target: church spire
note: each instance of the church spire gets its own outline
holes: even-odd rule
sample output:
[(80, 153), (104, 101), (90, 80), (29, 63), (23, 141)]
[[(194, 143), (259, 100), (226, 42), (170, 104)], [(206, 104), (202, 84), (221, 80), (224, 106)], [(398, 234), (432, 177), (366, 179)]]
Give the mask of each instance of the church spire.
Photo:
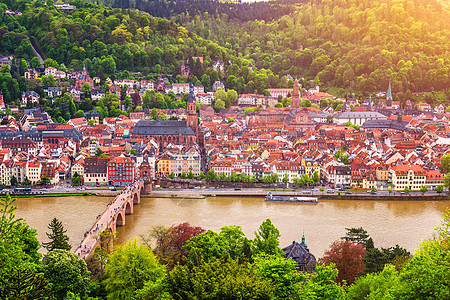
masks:
[(387, 107), (391, 107), (392, 105), (392, 100), (393, 100), (392, 96), (391, 85), (391, 81), (389, 81), (389, 85), (388, 90), (386, 96), (386, 105)]

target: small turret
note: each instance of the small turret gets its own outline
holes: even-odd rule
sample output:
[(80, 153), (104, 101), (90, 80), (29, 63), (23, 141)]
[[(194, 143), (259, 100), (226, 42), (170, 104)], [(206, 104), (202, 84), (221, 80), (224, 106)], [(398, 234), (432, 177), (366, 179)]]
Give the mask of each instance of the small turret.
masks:
[(299, 101), (300, 95), (299, 88), (299, 84), (297, 79), (295, 79), (293, 87), (292, 102), (292, 108), (298, 108), (299, 106)]

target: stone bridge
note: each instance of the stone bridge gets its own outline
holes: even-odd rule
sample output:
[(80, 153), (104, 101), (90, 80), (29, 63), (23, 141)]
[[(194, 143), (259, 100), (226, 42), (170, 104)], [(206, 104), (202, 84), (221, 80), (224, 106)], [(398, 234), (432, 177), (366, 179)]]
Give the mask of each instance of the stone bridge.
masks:
[(134, 210), (134, 205), (140, 204), (142, 194), (147, 194), (151, 193), (151, 184), (141, 179), (140, 179), (122, 189), (114, 200), (109, 203), (106, 208), (97, 218), (93, 226), (85, 234), (84, 238), (75, 251), (78, 256), (83, 259), (87, 257), (92, 253), (100, 238), (100, 233), (106, 230), (112, 232), (116, 232), (117, 226), (125, 226), (125, 215), (132, 214)]

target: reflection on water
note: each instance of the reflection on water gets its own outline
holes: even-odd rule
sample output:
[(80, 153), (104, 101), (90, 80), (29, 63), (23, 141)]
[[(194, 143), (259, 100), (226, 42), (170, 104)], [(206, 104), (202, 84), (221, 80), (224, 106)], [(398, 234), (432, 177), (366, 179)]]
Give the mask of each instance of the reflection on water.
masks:
[[(254, 232), (265, 219), (270, 218), (281, 234), (280, 246), (288, 245), (294, 240), (300, 241), (303, 232), (305, 233), (306, 241), (312, 253), (320, 257), (333, 241), (343, 236), (347, 227), (364, 227), (372, 237), (377, 247), (389, 247), (398, 244), (414, 252), (423, 239), (431, 237), (434, 227), (438, 226), (446, 207), (450, 205), (450, 201), (372, 201), (324, 200), (316, 204), (266, 203), (263, 198), (252, 198), (212, 197), (205, 199), (195, 199), (141, 198), (141, 204), (134, 208), (134, 215), (126, 215), (126, 226), (118, 228), (118, 242), (122, 243), (141, 234), (146, 235), (153, 226), (158, 225), (168, 226), (185, 222), (208, 229), (219, 231), (221, 227), (229, 225), (239, 225), (250, 239), (254, 237)], [(18, 199), (16, 215), (25, 218), (31, 226), (37, 229), (39, 241), (47, 241), (45, 234), (50, 221), (54, 216), (66, 223), (67, 233), (73, 246), (80, 242), (85, 231), (89, 229), (98, 214), (100, 214), (112, 198), (107, 197), (79, 196), (81, 197)]]

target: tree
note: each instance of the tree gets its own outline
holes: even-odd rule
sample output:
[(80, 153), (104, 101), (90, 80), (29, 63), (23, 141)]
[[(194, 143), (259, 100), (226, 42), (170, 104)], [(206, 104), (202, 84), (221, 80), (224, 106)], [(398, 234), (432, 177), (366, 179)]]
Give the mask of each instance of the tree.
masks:
[(169, 175), (168, 177), (171, 179), (174, 179), (175, 177), (175, 173), (172, 171)]
[(216, 112), (220, 112), (221, 110), (225, 109), (225, 103), (224, 101), (220, 99), (216, 99), (214, 104), (214, 108)]
[(302, 299), (298, 296), (298, 292), (302, 284), (308, 277), (308, 275), (301, 273), (297, 271), (298, 266), (296, 262), (291, 259), (287, 260), (279, 256), (267, 255), (262, 254), (255, 257), (255, 265), (259, 274), (264, 278), (270, 282), (275, 289), (276, 299)]
[(394, 265), (386, 265), (380, 273), (372, 273), (365, 275), (367, 276), (357, 278), (354, 284), (349, 287), (348, 292), (348, 299), (386, 299), (393, 298), (391, 294), (393, 289), (399, 285), (399, 274)]
[(91, 91), (91, 87), (89, 83), (88, 82), (84, 82), (86, 83), (83, 83), (81, 89), (84, 94), (88, 97), (89, 96)]
[(0, 280), (0, 285), (4, 288), (0, 288), (0, 299), (13, 299), (24, 300), (28, 299), (43, 300), (52, 298), (52, 293), (47, 281), (43, 273), (39, 273), (30, 266), (18, 265), (4, 275)]
[(79, 295), (82, 299), (86, 298), (90, 279), (86, 264), (84, 260), (78, 258), (75, 254), (66, 250), (56, 249), (47, 253), (46, 257), (43, 261), (45, 278), (52, 284), (51, 288), (56, 298), (61, 300), (65, 298), (68, 292), (72, 292), (77, 295)]
[(447, 154), (441, 157), (440, 162), (443, 168), (445, 169), (446, 173), (449, 173), (450, 171), (450, 153), (448, 154)]
[(388, 187), (388, 191), (389, 195), (393, 192), (392, 187)]
[(63, 226), (61, 220), (60, 222), (57, 218), (53, 218), (48, 227), (51, 231), (51, 233), (47, 233), (47, 236), (50, 240), (50, 242), (44, 243), (42, 243), (43, 245), (47, 250), (47, 251), (51, 251), (55, 249), (70, 250), (71, 248), (70, 244), (68, 243), (69, 239), (67, 235), (65, 234), (68, 230), (64, 230)]
[(426, 193), (428, 190), (429, 189), (425, 186), (423, 186), (420, 188), (420, 192), (422, 193), (423, 196), (425, 192)]
[(444, 187), (446, 187), (450, 192), (450, 173), (447, 173), (443, 178), (443, 183)]
[(193, 179), (194, 178), (194, 174), (193, 174), (192, 170), (190, 170), (187, 176), (188, 179)]
[(158, 231), (159, 233), (155, 235), (152, 229), (150, 236), (156, 239), (157, 243), (157, 248), (155, 249), (155, 253), (158, 257), (161, 263), (167, 265), (169, 270), (173, 269), (175, 265), (183, 262), (186, 256), (187, 252), (183, 248), (186, 242), (191, 238), (205, 232), (204, 228), (198, 227), (192, 227), (189, 223), (185, 222), (185, 223), (170, 227), (170, 231), (160, 230)]
[(153, 120), (156, 120), (158, 117), (158, 113), (156, 108), (153, 108), (151, 111), (151, 116)]
[(442, 185), (437, 185), (435, 189), (437, 193), (441, 194), (444, 190), (444, 186)]
[(162, 113), (160, 113), (158, 117), (159, 117), (160, 120), (168, 120), (169, 118), (166, 114)]
[(260, 226), (258, 230), (255, 233), (255, 238), (253, 241), (253, 252), (256, 254), (263, 253), (273, 255), (282, 255), (283, 253), (279, 246), (279, 240), (280, 235), (279, 231), (272, 223), (270, 219), (266, 219)]
[(104, 282), (108, 293), (108, 299), (134, 299), (139, 290), (142, 290), (146, 284), (153, 283), (163, 284), (161, 282), (165, 273), (165, 267), (159, 264), (157, 259), (153, 253), (146, 247), (142, 244), (138, 244), (136, 237), (133, 241), (129, 241), (126, 245), (117, 248), (111, 256), (105, 270), (105, 278)]
[(206, 177), (204, 173), (202, 172), (204, 171), (200, 171), (198, 178), (201, 180), (202, 180)]
[(95, 156), (101, 158), (108, 158), (108, 157), (99, 146), (96, 151), (96, 152)]
[(10, 179), (10, 185), (13, 186), (17, 186), (18, 182), (16, 177), (13, 175), (12, 176)]
[(346, 240), (338, 240), (333, 242), (329, 250), (326, 251), (324, 255), (318, 262), (328, 265), (335, 264), (339, 272), (337, 278), (337, 282), (342, 282), (344, 279), (347, 283), (352, 284), (359, 273), (363, 271), (364, 267), (363, 258), (366, 253), (366, 250), (364, 246), (360, 244), (356, 244)]
[(318, 183), (320, 179), (319, 175), (317, 171), (314, 171), (314, 172), (311, 179), (312, 179), (314, 183)]
[(84, 112), (83, 110), (79, 110), (75, 113), (74, 117), (77, 118), (83, 118), (84, 116)]
[(365, 257), (363, 258), (363, 262), (365, 266), (363, 273), (364, 274), (372, 273), (377, 272), (381, 272), (386, 264), (392, 263), (396, 259), (400, 258), (400, 257), (404, 258), (409, 259), (410, 253), (406, 249), (402, 248), (398, 245), (394, 246), (396, 247), (384, 248), (379, 249), (377, 248), (368, 246), (366, 249), (367, 251)]
[(238, 95), (236, 91), (232, 89), (231, 89), (226, 92), (227, 96), (226, 95), (227, 102), (231, 103), (232, 104), (237, 103)]
[(400, 274), (400, 281), (393, 291), (391, 299), (448, 299), (450, 296), (450, 292), (448, 288), (448, 283), (450, 280), (450, 274), (448, 271), (450, 264), (450, 248), (448, 240), (427, 240), (421, 244), (418, 251), (414, 255), (410, 262), (406, 265)]
[(340, 239), (347, 241), (348, 241), (365, 246), (366, 246), (367, 242), (368, 241), (370, 236), (368, 235), (366, 230), (365, 230), (361, 227), (357, 228), (345, 228), (347, 232), (345, 236)]
[(74, 175), (71, 179), (71, 185), (74, 186), (78, 186), (82, 184), (81, 181), (81, 177), (76, 171)]
[(208, 230), (208, 231), (200, 234), (189, 239), (183, 247), (187, 254), (186, 260), (191, 264), (195, 265), (199, 265), (201, 263), (206, 262), (210, 263), (216, 260), (227, 260), (230, 256), (230, 246), (224, 235), (219, 235), (218, 233)]
[(216, 172), (215, 173), (214, 169), (211, 169), (207, 172), (206, 177), (206, 181), (214, 181), (218, 179)]
[(404, 193), (409, 194), (410, 192), (410, 190), (408, 186), (405, 186), (404, 191), (403, 189)]
[(31, 183), (27, 177), (26, 176), (23, 182), (23, 185), (26, 186), (30, 186), (31, 184)]
[(285, 174), (282, 179), (283, 184), (284, 183), (288, 183), (289, 182), (289, 178), (287, 174)]
[(41, 178), (41, 184), (46, 185), (50, 184), (51, 182), (49, 177), (45, 175), (42, 177)]
[(33, 264), (39, 262), (41, 255), (38, 251), (40, 244), (36, 237), (36, 230), (31, 228), (20, 218), (16, 218), (14, 212), (17, 208), (13, 203), (17, 200), (8, 194), (6, 196), (0, 198), (0, 260), (1, 264), (0, 273), (0, 277), (14, 266), (22, 265), (25, 262)]
[(179, 265), (167, 276), (168, 290), (173, 299), (270, 299), (274, 299), (274, 287), (257, 272), (256, 267), (248, 263), (241, 263), (237, 260), (225, 261), (216, 260), (209, 263), (203, 263), (193, 266), (185, 266)]
[(105, 268), (108, 261), (108, 257), (113, 253), (113, 248), (115, 240), (117, 239), (115, 233), (108, 230), (103, 230), (105, 231), (100, 232), (96, 238), (98, 239), (98, 242), (94, 249), (93, 254), (88, 256), (85, 261), (86, 261), (88, 270), (91, 272), (91, 279), (97, 282), (101, 282), (104, 277)]

